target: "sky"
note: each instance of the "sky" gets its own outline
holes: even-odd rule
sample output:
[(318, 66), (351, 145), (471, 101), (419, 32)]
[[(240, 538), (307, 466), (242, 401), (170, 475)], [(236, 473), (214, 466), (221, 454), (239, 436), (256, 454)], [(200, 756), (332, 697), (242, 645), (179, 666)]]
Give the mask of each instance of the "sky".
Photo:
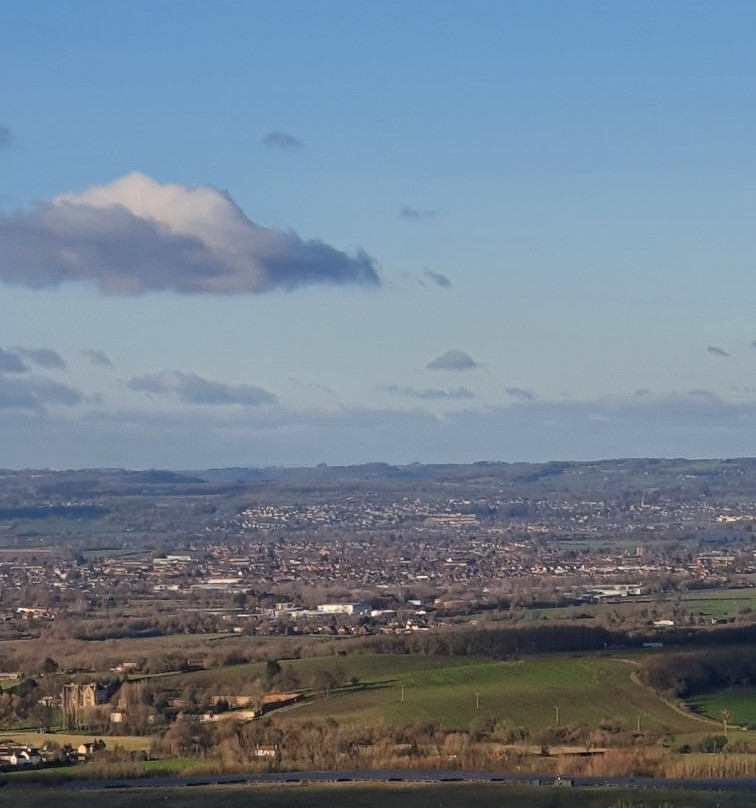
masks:
[(756, 455), (756, 227), (756, 5), (750, 2), (458, 0), (111, 0), (107, 3), (6, 0), (0, 10), (0, 465), (11, 468), (287, 466), (363, 463), (583, 460), (632, 456), (725, 457)]

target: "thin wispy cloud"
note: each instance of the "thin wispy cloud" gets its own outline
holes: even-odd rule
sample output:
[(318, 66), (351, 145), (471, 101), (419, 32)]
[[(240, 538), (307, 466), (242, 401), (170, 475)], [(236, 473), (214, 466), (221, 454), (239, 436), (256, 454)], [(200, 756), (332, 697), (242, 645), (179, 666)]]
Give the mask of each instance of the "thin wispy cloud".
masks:
[(459, 349), (451, 349), (433, 360), (426, 366), (428, 369), (435, 370), (462, 371), (470, 370), (479, 366), (470, 355)]
[(220, 295), (260, 293), (278, 288), (288, 290), (311, 284), (350, 284), (378, 286), (380, 282), (374, 260), (361, 250), (352, 256), (318, 240), (304, 240), (292, 231), (260, 226), (249, 220), (229, 196), (207, 186), (189, 187), (161, 183), (135, 172), (108, 185), (59, 196), (30, 210), (0, 215), (0, 281), (35, 288), (53, 287), (69, 282), (88, 282), (110, 295), (133, 295), (156, 291)]
[(49, 369), (66, 369), (66, 363), (59, 353), (52, 349), (43, 347), (41, 348), (17, 347), (14, 349), (17, 354), (39, 366)]
[(59, 405), (71, 408), (85, 400), (83, 394), (71, 387), (43, 377), (29, 376), (10, 377), (0, 375), (0, 408), (41, 411), (52, 405)]
[(429, 209), (421, 209), (406, 205), (401, 207), (398, 215), (400, 219), (411, 220), (420, 220), (432, 218), (436, 215), (436, 211)]
[(303, 141), (294, 135), (278, 130), (267, 132), (262, 138), (262, 142), (265, 147), (271, 149), (277, 149), (291, 151), (302, 149), (304, 145)]
[(334, 390), (329, 387), (325, 385), (313, 382), (309, 382), (307, 386), (312, 389), (315, 389), (330, 395), (334, 395)]
[(88, 359), (91, 364), (96, 366), (112, 368), (114, 367), (113, 363), (104, 351), (95, 349), (83, 349), (82, 354)]
[(452, 389), (444, 389), (432, 388), (418, 389), (396, 385), (384, 385), (380, 389), (394, 395), (424, 400), (439, 400), (472, 399), (475, 397), (472, 391), (464, 387), (460, 387)]
[(17, 353), (0, 348), (0, 372), (22, 373), (28, 371), (28, 367), (24, 363)]
[(166, 370), (161, 372), (135, 377), (128, 382), (128, 387), (133, 390), (151, 395), (173, 394), (183, 403), (205, 405), (236, 405), (253, 406), (277, 404), (277, 396), (261, 388), (249, 385), (230, 385), (206, 379), (198, 375), (171, 370)]
[(730, 355), (727, 351), (722, 348), (718, 346), (711, 345), (707, 347), (707, 352), (712, 355), (720, 357), (729, 357)]
[(535, 400), (535, 396), (533, 393), (526, 389), (518, 387), (508, 387), (505, 391), (510, 397), (525, 401), (531, 401)]
[(443, 288), (451, 288), (452, 284), (448, 277), (441, 273), (435, 272), (427, 268), (425, 268), (423, 272), (424, 276), (430, 279), (436, 285)]

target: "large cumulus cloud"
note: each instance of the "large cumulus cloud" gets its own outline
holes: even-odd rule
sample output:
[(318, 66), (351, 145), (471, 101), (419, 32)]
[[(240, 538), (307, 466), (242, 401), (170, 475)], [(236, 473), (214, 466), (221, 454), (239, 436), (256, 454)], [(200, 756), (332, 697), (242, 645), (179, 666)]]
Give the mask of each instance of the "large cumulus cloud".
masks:
[(188, 187), (161, 183), (135, 172), (108, 185), (94, 187), (82, 193), (62, 194), (28, 211), (0, 215), (0, 281), (38, 288), (54, 286), (69, 281), (88, 281), (110, 294), (138, 294), (156, 290), (214, 294), (259, 293), (278, 288), (289, 289), (313, 283), (378, 285), (379, 279), (373, 260), (361, 250), (352, 256), (318, 240), (304, 240), (293, 231), (260, 226), (249, 220), (229, 196), (207, 186)]

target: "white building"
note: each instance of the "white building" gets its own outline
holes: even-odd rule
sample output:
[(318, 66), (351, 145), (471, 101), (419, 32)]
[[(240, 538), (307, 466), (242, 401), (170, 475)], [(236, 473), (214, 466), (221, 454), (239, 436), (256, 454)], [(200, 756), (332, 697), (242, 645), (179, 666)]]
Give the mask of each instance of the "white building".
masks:
[(327, 603), (317, 605), (317, 612), (325, 614), (338, 614), (355, 615), (370, 614), (372, 608), (370, 604), (366, 603)]

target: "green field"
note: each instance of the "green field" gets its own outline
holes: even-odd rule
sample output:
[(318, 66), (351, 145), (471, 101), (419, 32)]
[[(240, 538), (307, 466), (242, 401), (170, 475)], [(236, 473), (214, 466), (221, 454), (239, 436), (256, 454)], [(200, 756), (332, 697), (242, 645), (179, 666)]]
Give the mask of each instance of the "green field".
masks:
[(718, 808), (721, 804), (733, 808), (753, 808), (753, 795), (740, 792), (662, 790), (646, 791), (639, 795), (638, 789), (578, 788), (556, 788), (552, 786), (509, 786), (493, 783), (428, 785), (397, 783), (374, 786), (345, 783), (337, 785), (226, 786), (167, 789), (117, 789), (68, 792), (59, 790), (29, 789), (0, 792), (0, 807), (22, 805), (27, 808), (95, 808), (105, 804), (110, 808), (162, 808), (168, 804), (172, 808), (240, 808), (253, 805), (257, 808), (383, 808), (452, 808), (473, 803), (478, 808), (620, 808)]
[(696, 590), (681, 593), (672, 592), (663, 597), (646, 595), (640, 596), (630, 596), (599, 604), (595, 603), (555, 607), (525, 607), (525, 617), (532, 620), (593, 619), (610, 610), (629, 620), (638, 620), (638, 610), (644, 609), (662, 614), (671, 607), (679, 604), (684, 610), (705, 618), (722, 619), (756, 610), (756, 587), (752, 588)]
[(682, 598), (682, 604), (685, 609), (694, 613), (699, 613), (705, 617), (718, 618), (733, 617), (748, 610), (756, 611), (756, 588), (747, 588), (743, 589), (729, 589), (702, 591), (693, 591), (685, 593)]
[(628, 660), (600, 655), (542, 657), (513, 662), (484, 662), (477, 659), (422, 656), (365, 655), (346, 658), (325, 658), (290, 662), (303, 676), (308, 668), (340, 666), (347, 676), (356, 675), (361, 680), (357, 686), (347, 686), (279, 713), (291, 719), (332, 717), (341, 722), (405, 724), (431, 720), (451, 729), (466, 729), (477, 716), (506, 720), (515, 726), (527, 726), (532, 731), (555, 725), (558, 711), (560, 723), (596, 726), (604, 718), (629, 729), (636, 729), (639, 718), (642, 729), (677, 732), (702, 731), (701, 721), (677, 711), (649, 690), (633, 681), (631, 674), (637, 667)]
[(691, 699), (687, 702), (690, 709), (699, 714), (717, 721), (722, 721), (722, 711), (727, 710), (730, 714), (728, 721), (731, 726), (739, 725), (756, 724), (756, 687), (728, 688)]
[[(319, 696), (279, 712), (278, 716), (295, 719), (332, 717), (341, 722), (404, 724), (433, 720), (450, 729), (468, 729), (471, 720), (479, 716), (505, 720), (515, 726), (526, 726), (532, 731), (555, 725), (558, 711), (560, 723), (596, 726), (603, 718), (631, 730), (640, 725), (644, 730), (679, 732), (699, 732), (706, 728), (698, 718), (684, 715), (630, 677), (638, 666), (627, 659), (602, 655), (532, 657), (517, 662), (494, 662), (468, 657), (366, 654), (282, 661), (282, 665), (294, 668), (306, 688), (314, 671), (322, 668), (338, 672), (345, 683), (356, 677), (360, 683), (336, 688), (327, 696)], [(189, 684), (222, 690), (262, 674), (263, 663), (253, 663), (163, 677), (166, 686), (180, 687)]]
[[(362, 681), (373, 681), (377, 679), (394, 678), (412, 672), (451, 666), (461, 666), (480, 663), (479, 659), (441, 656), (395, 655), (385, 654), (356, 654), (347, 656), (335, 656), (309, 657), (301, 659), (279, 659), (282, 667), (292, 666), (305, 687), (314, 670), (323, 669), (339, 672), (348, 679), (355, 676)], [(259, 677), (264, 673), (265, 665), (262, 661), (186, 673), (168, 674), (161, 677), (166, 686), (183, 686), (190, 683), (199, 687), (223, 687), (228, 683)]]

